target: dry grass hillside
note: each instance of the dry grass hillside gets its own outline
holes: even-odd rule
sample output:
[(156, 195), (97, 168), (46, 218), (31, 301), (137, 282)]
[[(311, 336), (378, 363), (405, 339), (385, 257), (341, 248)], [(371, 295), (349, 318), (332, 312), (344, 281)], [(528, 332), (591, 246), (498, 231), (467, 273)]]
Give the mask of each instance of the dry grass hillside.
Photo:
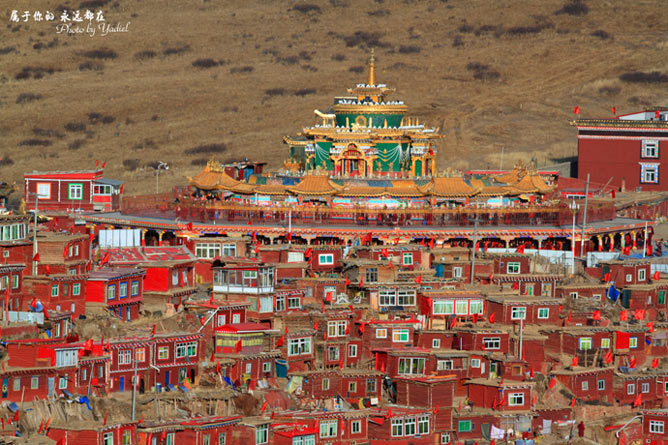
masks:
[(575, 131), (568, 124), (574, 105), (580, 105), (583, 117), (611, 116), (611, 105), (620, 113), (665, 103), (668, 83), (668, 17), (661, 1), (563, 0), (448, 0), (442, 1), (348, 0), (308, 1), (210, 0), (43, 0), (39, 10), (102, 9), (108, 24), (129, 24), (128, 32), (94, 36), (57, 34), (54, 22), (11, 23), (11, 9), (35, 11), (35, 1), (4, 2), (0, 46), (0, 180), (20, 181), (24, 171), (93, 167), (96, 159), (107, 161), (107, 176), (131, 181), (125, 191), (138, 194), (153, 189), (152, 162), (167, 161), (172, 167), (161, 179), (161, 189), (182, 183), (212, 157), (223, 161), (246, 156), (278, 168), (287, 154), (281, 138), (315, 122), (313, 110), (327, 108), (335, 95), (365, 78), (369, 47), (376, 47), (377, 80), (397, 88), (396, 96), (407, 102), (413, 115), (447, 133), (440, 145), (440, 167), (497, 167), (502, 146), (506, 164), (535, 156), (540, 166), (576, 153)]

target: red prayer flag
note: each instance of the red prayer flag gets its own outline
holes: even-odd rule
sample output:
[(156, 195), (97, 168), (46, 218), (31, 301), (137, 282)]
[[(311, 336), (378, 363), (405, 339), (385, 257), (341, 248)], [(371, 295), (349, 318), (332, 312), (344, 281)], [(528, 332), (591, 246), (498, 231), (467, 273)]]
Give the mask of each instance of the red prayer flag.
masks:
[(38, 251), (33, 257), (32, 261), (39, 262), (40, 260), (40, 255)]
[(349, 286), (351, 282), (350, 281), (347, 275), (345, 278), (345, 285), (348, 286)]
[(653, 275), (653, 279), (655, 280), (659, 280), (660, 278), (660, 273), (659, 271), (655, 271), (655, 273)]
[(519, 289), (519, 283), (517, 282), (513, 282), (512, 287), (512, 289), (516, 290)]
[(455, 316), (450, 323), (450, 327), (451, 331), (455, 327), (457, 322), (457, 318)]
[(262, 415), (264, 416), (268, 403), (268, 402), (266, 399), (261, 408)]
[(240, 353), (242, 350), (242, 340), (240, 339), (236, 342), (235, 347), (235, 353)]
[(420, 284), (422, 283), (422, 274), (419, 275), (414, 279), (415, 283)]
[(641, 393), (638, 393), (638, 394), (635, 399), (633, 403), (633, 407), (637, 407), (641, 405), (642, 403), (642, 398)]
[(360, 277), (359, 287), (363, 287), (364, 283), (364, 278), (365, 277), (361, 276)]
[(572, 311), (569, 310), (568, 317), (568, 321), (572, 321)]
[(19, 411), (17, 410), (13, 417), (12, 423), (13, 422), (18, 422), (19, 420)]
[(154, 336), (156, 332), (156, 324), (153, 324), (152, 330), (151, 332), (151, 336)]
[(634, 318), (637, 320), (641, 320), (644, 318), (645, 312), (643, 309), (638, 309), (634, 311)]
[(634, 357), (629, 360), (629, 368), (636, 368), (637, 363), (637, 359)]
[(578, 358), (577, 356), (572, 358), (571, 366), (574, 367), (578, 366)]
[(599, 310), (594, 310), (592, 316), (593, 320), (601, 320), (601, 311)]
[(651, 368), (657, 368), (659, 366), (659, 362), (658, 358), (654, 358), (651, 363)]
[(655, 118), (658, 119), (660, 118), (660, 110), (655, 110)]
[(365, 324), (363, 321), (360, 326), (360, 334), (364, 334), (365, 330)]
[(492, 313), (489, 317), (489, 321), (490, 323), (494, 323), (494, 321), (495, 323), (496, 313)]
[(102, 164), (102, 169), (104, 169), (106, 165), (106, 161), (105, 160)]
[(605, 359), (606, 364), (608, 364), (612, 362), (613, 360), (613, 354), (611, 352), (607, 352), (604, 357)]
[(549, 388), (551, 389), (555, 387), (557, 383), (557, 380), (553, 377), (552, 377), (548, 385)]
[(313, 328), (316, 332), (318, 329), (318, 320), (316, 320), (313, 326)]
[(573, 113), (577, 115), (580, 115), (580, 106), (578, 105), (573, 108)]
[(609, 282), (611, 278), (611, 274), (612, 273), (608, 272), (604, 275), (604, 280), (605, 282)]
[(214, 352), (213, 350), (209, 360), (212, 362), (215, 361), (215, 349)]
[(616, 116), (616, 107), (614, 106), (613, 105), (611, 109), (614, 116), (615, 114)]
[(284, 335), (278, 339), (276, 343), (276, 347), (282, 347), (284, 343)]
[(624, 310), (620, 312), (620, 320), (623, 321), (627, 321), (628, 319), (628, 312), (625, 310)]
[(103, 421), (103, 425), (106, 425), (108, 413), (109, 412), (105, 411), (104, 419)]
[(433, 414), (437, 414), (439, 411), (439, 405), (437, 404), (434, 409), (433, 412)]
[(646, 325), (646, 326), (648, 329), (649, 333), (653, 333), (654, 329), (654, 323), (652, 322), (648, 322)]
[(525, 249), (525, 248), (524, 244), (520, 244), (517, 248), (517, 253), (524, 253)]
[(575, 396), (572, 400), (571, 404), (572, 408), (574, 408), (576, 403), (576, 399)]

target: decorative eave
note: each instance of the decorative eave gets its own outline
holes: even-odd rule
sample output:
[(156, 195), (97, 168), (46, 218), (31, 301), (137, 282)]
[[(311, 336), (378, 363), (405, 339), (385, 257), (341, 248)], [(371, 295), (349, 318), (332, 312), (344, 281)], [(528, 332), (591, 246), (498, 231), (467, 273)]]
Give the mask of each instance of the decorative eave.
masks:
[(292, 137), (288, 136), (284, 136), (283, 139), (284, 143), (294, 146), (305, 146), (309, 144), (309, 140), (299, 140), (295, 139)]
[(396, 114), (404, 114), (408, 112), (408, 106), (401, 104), (374, 104), (370, 105), (358, 104), (343, 104), (339, 103), (333, 106), (336, 114), (387, 114), (391, 115)]
[(577, 119), (579, 120), (570, 121), (569, 124), (578, 128), (611, 128), (635, 130), (650, 129), (656, 129), (668, 131), (668, 121), (654, 120), (633, 120), (611, 119)]

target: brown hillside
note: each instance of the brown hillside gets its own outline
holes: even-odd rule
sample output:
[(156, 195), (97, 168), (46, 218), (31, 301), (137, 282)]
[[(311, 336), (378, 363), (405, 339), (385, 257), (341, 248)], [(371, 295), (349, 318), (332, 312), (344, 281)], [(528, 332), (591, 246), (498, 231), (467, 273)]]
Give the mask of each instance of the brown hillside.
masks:
[[(440, 167), (498, 167), (501, 147), (505, 148), (505, 165), (535, 156), (540, 166), (576, 153), (575, 131), (568, 124), (574, 105), (580, 105), (584, 117), (611, 116), (610, 106), (616, 105), (618, 113), (632, 112), (645, 106), (666, 104), (668, 17), (659, 1), (614, 2), (601, 0), (567, 3), (563, 0), (431, 1), (354, 0), (306, 1), (195, 1), (65, 0), (40, 2), (40, 10), (101, 8), (108, 23), (129, 24), (127, 33), (91, 36), (56, 34), (55, 22), (13, 24), (8, 20), (12, 9), (35, 11), (35, 2), (19, 0), (4, 7), (0, 41), (0, 133), (2, 140), (0, 179), (20, 182), (23, 171), (93, 167), (96, 158), (107, 162), (107, 176), (131, 181), (125, 191), (138, 194), (154, 187), (153, 173), (144, 167), (155, 161), (168, 161), (172, 168), (161, 179), (161, 189), (183, 182), (213, 156), (220, 160), (243, 157), (267, 161), (277, 169), (287, 154), (281, 136), (299, 132), (302, 126), (314, 123), (313, 109), (327, 109), (333, 97), (366, 77), (365, 66), (371, 45), (376, 48), (377, 80), (397, 88), (396, 96), (408, 103), (412, 115), (433, 126), (440, 126), (447, 136), (440, 144)], [(623, 82), (619, 78), (623, 73), (659, 71), (653, 83)]]

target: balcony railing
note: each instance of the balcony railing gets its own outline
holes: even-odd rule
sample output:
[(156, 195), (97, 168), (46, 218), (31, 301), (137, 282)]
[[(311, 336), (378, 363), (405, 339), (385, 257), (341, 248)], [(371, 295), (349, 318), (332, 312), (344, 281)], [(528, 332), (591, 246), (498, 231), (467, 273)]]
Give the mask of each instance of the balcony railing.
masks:
[[(466, 206), (455, 208), (436, 207), (432, 208), (377, 209), (361, 207), (345, 207), (314, 206), (306, 204), (290, 206), (278, 204), (274, 206), (260, 206), (214, 201), (195, 200), (181, 197), (177, 202), (172, 194), (123, 197), (122, 214), (178, 219), (184, 223), (189, 221), (205, 223), (230, 224), (276, 224), (287, 225), (290, 217), (294, 226), (306, 225), (310, 226), (317, 225), (412, 227), (411, 226), (447, 227), (451, 226), (472, 227), (477, 219), (478, 226), (538, 226), (545, 225), (568, 226), (572, 225), (572, 214), (566, 203), (560, 203), (556, 205), (531, 205), (501, 208)], [(587, 223), (614, 219), (616, 214), (614, 206), (606, 202), (589, 202), (587, 213)], [(582, 222), (583, 209), (581, 208), (576, 216), (578, 225)]]

